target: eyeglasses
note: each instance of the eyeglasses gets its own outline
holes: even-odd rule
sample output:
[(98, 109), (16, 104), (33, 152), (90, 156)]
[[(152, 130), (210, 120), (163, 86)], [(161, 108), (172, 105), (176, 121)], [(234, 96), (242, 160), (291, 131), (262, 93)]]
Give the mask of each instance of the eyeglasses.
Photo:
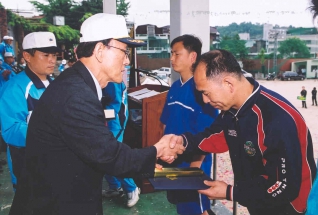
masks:
[(130, 53), (129, 50), (127, 50), (116, 47), (108, 45), (106, 46), (111, 47), (119, 50), (125, 53), (127, 59), (128, 58), (129, 58)]

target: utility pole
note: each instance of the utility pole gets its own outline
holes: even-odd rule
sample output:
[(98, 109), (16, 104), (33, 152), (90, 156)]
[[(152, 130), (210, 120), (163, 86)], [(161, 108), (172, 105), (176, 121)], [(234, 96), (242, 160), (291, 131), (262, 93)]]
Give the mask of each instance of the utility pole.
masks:
[(269, 39), (273, 39), (274, 41), (274, 50), (273, 55), (274, 53), (273, 60), (273, 74), (274, 72), (276, 76), (277, 74), (277, 53), (278, 43), (277, 39), (282, 39), (286, 37), (286, 30), (280, 29), (273, 29), (269, 30)]

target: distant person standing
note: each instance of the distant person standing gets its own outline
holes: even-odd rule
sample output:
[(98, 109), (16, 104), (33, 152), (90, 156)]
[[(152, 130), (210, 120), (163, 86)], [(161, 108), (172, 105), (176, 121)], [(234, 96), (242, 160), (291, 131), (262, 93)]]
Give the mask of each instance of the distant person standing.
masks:
[(0, 70), (0, 89), (4, 84), (4, 83), (8, 81), (10, 79), (16, 75), (16, 71), (12, 64), (14, 61), (14, 57), (13, 53), (9, 52), (5, 52), (4, 57), (4, 61), (1, 66), (3, 68), (1, 69)]
[(304, 86), (302, 86), (302, 91), (300, 93), (302, 97), (303, 95), (304, 99), (303, 101), (302, 99), (302, 108), (307, 108), (306, 101), (306, 99), (307, 91), (306, 91)]
[(312, 93), (312, 106), (314, 106), (314, 103), (317, 107), (317, 97), (316, 96), (317, 92), (316, 87), (314, 87), (311, 93)]
[(6, 52), (11, 53), (13, 53), (13, 56), (15, 56), (15, 53), (13, 48), (11, 44), (12, 44), (13, 40), (13, 37), (9, 36), (5, 36), (3, 37), (3, 41), (4, 42), (0, 43), (0, 59), (4, 59), (4, 55)]

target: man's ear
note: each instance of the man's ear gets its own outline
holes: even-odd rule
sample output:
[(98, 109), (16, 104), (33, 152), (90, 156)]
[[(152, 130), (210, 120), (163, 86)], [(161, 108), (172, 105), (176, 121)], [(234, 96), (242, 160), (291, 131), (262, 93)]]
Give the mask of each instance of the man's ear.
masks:
[(227, 75), (223, 77), (222, 82), (223, 86), (227, 89), (230, 90), (228, 91), (232, 93), (234, 92), (235, 84), (235, 78), (231, 77), (233, 76)]
[(191, 52), (190, 55), (190, 59), (192, 64), (196, 61), (197, 57), (197, 53), (195, 52)]
[(95, 57), (97, 61), (101, 63), (103, 60), (103, 50), (105, 49), (105, 45), (102, 43), (100, 42), (96, 44), (94, 49), (93, 54)]
[(26, 62), (30, 62), (30, 58), (32, 57), (31, 54), (25, 51), (23, 51), (22, 56), (23, 54), (23, 58), (24, 58)]

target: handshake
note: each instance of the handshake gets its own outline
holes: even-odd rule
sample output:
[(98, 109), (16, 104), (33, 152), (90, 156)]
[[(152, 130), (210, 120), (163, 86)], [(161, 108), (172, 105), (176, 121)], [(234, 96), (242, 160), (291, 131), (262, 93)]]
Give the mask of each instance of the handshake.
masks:
[(164, 135), (154, 146), (156, 147), (157, 151), (157, 158), (158, 158), (167, 163), (171, 163), (176, 159), (178, 154), (182, 154), (185, 150), (186, 149), (183, 145), (183, 140), (182, 136), (178, 136), (173, 134), (168, 134), (170, 135)]

